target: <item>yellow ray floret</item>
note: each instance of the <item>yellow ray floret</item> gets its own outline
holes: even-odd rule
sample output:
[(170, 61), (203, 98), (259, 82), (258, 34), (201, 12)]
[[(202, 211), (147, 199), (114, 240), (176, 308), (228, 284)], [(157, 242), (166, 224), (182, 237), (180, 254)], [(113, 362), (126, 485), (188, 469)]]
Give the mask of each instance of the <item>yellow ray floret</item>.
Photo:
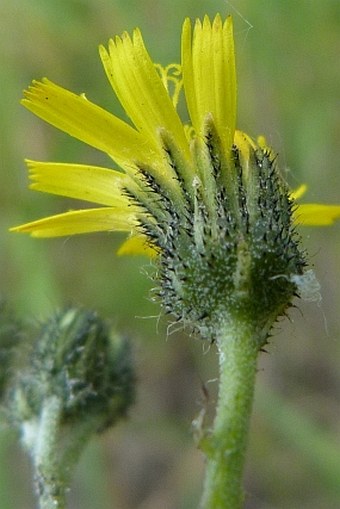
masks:
[(291, 191), (290, 195), (293, 200), (296, 200), (300, 198), (305, 194), (307, 190), (307, 186), (306, 184), (302, 184), (297, 188)]
[(296, 212), (296, 221), (300, 224), (304, 226), (325, 226), (333, 224), (336, 220), (340, 219), (340, 205), (334, 205), (318, 204), (308, 203), (306, 204), (300, 204)]
[(52, 216), (28, 223), (11, 229), (11, 231), (29, 233), (34, 237), (52, 237), (72, 235), (76, 234), (103, 231), (133, 231), (136, 225), (136, 220), (135, 215), (125, 208), (120, 209), (111, 207), (104, 207), (106, 208), (88, 209), (67, 212)]
[(182, 63), (183, 81), (187, 105), (193, 126), (198, 134), (202, 132), (207, 115), (211, 115), (224, 144), (226, 149), (230, 149), (233, 142), (236, 118), (236, 78), (232, 20), (229, 16), (223, 24), (221, 18), (218, 14), (212, 23), (206, 15), (203, 22), (197, 19), (192, 33), (191, 23), (189, 19), (185, 20), (182, 33)]
[(139, 234), (130, 236), (126, 241), (125, 240), (119, 248), (117, 252), (118, 255), (145, 255), (149, 257), (149, 258), (153, 258), (157, 256), (158, 252), (156, 248), (151, 245), (146, 236)]
[(139, 131), (145, 135), (151, 143), (157, 142), (157, 130), (162, 127), (172, 134), (175, 142), (189, 160), (190, 154), (182, 123), (174, 107), (167, 91), (144, 45), (140, 31), (135, 29), (132, 38), (125, 32), (121, 37), (117, 37), (109, 42), (109, 52), (101, 45), (100, 50), (100, 55), (108, 78), (116, 94), (125, 110)]
[(31, 183), (30, 188), (34, 190), (50, 193), (100, 204), (108, 206), (128, 206), (129, 202), (127, 198), (122, 192), (123, 187), (127, 184), (128, 177), (120, 172), (104, 168), (93, 166), (76, 164), (40, 162), (27, 160)]
[(108, 154), (121, 165), (139, 160), (149, 163), (160, 157), (143, 136), (123, 121), (86, 99), (84, 95), (76, 95), (44, 78), (41, 82), (33, 81), (32, 85), (25, 93), (25, 98), (21, 101), (25, 107), (47, 122), (74, 137)]

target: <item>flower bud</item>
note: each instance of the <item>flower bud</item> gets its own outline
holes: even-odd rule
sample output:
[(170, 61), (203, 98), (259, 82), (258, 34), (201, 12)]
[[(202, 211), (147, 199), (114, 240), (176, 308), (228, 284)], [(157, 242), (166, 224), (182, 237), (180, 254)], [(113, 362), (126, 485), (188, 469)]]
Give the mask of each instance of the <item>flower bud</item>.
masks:
[(21, 442), (29, 454), (33, 464), (35, 489), (41, 508), (64, 508), (67, 491), (73, 469), (86, 443), (93, 433), (101, 432), (125, 415), (127, 410), (134, 400), (134, 386), (135, 378), (131, 363), (131, 354), (129, 344), (118, 335), (92, 311), (70, 307), (56, 313), (41, 326), (40, 334), (33, 347), (27, 366), (18, 374), (17, 379), (9, 393), (9, 403), (12, 420), (20, 432)]
[(61, 424), (75, 425), (92, 420), (95, 430), (102, 431), (124, 415), (134, 399), (134, 379), (129, 344), (121, 338), (93, 312), (72, 307), (58, 312), (42, 325), (40, 335), (33, 348), (28, 368), (20, 375), (16, 391), (16, 400), (19, 410), (17, 416), (19, 420), (30, 420), (40, 415), (46, 399), (56, 397), (61, 403), (62, 410), (60, 420)]

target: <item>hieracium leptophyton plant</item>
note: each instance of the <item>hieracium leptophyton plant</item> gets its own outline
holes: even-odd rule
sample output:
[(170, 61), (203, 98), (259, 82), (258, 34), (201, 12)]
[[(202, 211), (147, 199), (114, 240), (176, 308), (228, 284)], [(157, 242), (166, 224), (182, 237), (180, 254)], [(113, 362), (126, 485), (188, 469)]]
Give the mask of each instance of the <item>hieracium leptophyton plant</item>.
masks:
[[(60, 236), (99, 231), (124, 231), (128, 236), (118, 253), (143, 253), (153, 258), (159, 300), (165, 312), (206, 341), (215, 343), (220, 359), (220, 386), (214, 425), (202, 438), (201, 445), (207, 459), (206, 474), (201, 505), (203, 509), (240, 508), (243, 498), (241, 480), (249, 418), (251, 410), (257, 358), (277, 317), (285, 312), (295, 295), (312, 285), (314, 280), (296, 229), (297, 225), (328, 225), (340, 216), (340, 205), (298, 204), (306, 186), (291, 190), (279, 171), (275, 154), (262, 136), (256, 140), (236, 129), (236, 84), (234, 42), (231, 16), (223, 20), (218, 14), (212, 22), (208, 17), (196, 21), (193, 30), (189, 18), (184, 21), (181, 42), (181, 63), (163, 68), (152, 61), (145, 47), (139, 30), (110, 39), (108, 49), (100, 46), (100, 55), (108, 80), (132, 123), (127, 123), (89, 101), (84, 94), (74, 94), (46, 79), (34, 82), (25, 93), (23, 105), (44, 120), (72, 136), (106, 153), (117, 169), (75, 164), (28, 161), (32, 189), (87, 201), (98, 205), (93, 208), (71, 211), (25, 224), (12, 230), (30, 233), (36, 237)], [(182, 121), (176, 108), (183, 90), (189, 119)]]
[[(93, 435), (103, 432), (126, 416), (128, 409), (134, 401), (135, 389), (135, 378), (129, 342), (98, 316), (95, 312), (81, 308), (69, 307), (58, 311), (40, 325), (26, 363), (21, 359), (17, 366), (7, 370), (7, 385), (5, 393), (0, 400), (3, 417), (2, 421), (18, 431), (21, 444), (31, 459), (35, 491), (40, 509), (65, 509), (67, 495), (75, 466), (85, 446)], [(8, 334), (4, 334), (4, 317), (0, 315), (0, 352), (10, 353)]]

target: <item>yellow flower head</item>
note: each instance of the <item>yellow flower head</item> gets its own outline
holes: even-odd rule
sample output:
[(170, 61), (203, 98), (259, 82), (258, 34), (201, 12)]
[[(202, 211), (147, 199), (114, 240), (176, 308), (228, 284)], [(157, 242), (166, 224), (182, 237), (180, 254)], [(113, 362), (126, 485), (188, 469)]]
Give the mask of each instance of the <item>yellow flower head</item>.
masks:
[[(161, 296), (166, 295), (164, 307), (186, 321), (199, 322), (201, 332), (212, 318), (214, 308), (219, 308), (219, 299), (202, 304), (212, 287), (218, 288), (220, 300), (230, 300), (230, 287), (249, 294), (247, 274), (243, 273), (252, 248), (252, 259), (261, 259), (269, 269), (262, 273), (255, 264), (251, 269), (253, 275), (252, 286), (256, 285), (255, 272), (277, 284), (287, 278), (290, 285), (289, 296), (294, 285), (291, 275), (302, 274), (305, 263), (298, 248), (293, 222), (311, 225), (331, 224), (340, 214), (340, 206), (312, 204), (296, 206), (295, 199), (304, 192), (302, 187), (295, 193), (289, 193), (276, 167), (275, 156), (261, 137), (256, 142), (244, 133), (236, 130), (236, 77), (232, 19), (228, 16), (224, 22), (218, 14), (212, 22), (206, 15), (203, 21), (196, 20), (193, 29), (189, 18), (184, 21), (182, 33), (181, 64), (163, 68), (153, 63), (145, 47), (140, 31), (136, 28), (131, 37), (127, 32), (109, 41), (108, 49), (100, 46), (100, 55), (109, 82), (131, 121), (132, 126), (87, 100), (84, 94), (76, 95), (45, 79), (33, 83), (25, 93), (23, 105), (49, 123), (76, 138), (108, 154), (120, 170), (84, 165), (28, 161), (32, 189), (96, 203), (95, 208), (72, 211), (28, 223), (12, 229), (39, 237), (68, 235), (97, 231), (126, 231), (129, 235), (119, 253), (142, 252), (157, 257), (160, 262)], [(182, 86), (191, 122), (184, 124), (175, 108)], [(276, 267), (273, 260), (279, 257), (283, 260)]]

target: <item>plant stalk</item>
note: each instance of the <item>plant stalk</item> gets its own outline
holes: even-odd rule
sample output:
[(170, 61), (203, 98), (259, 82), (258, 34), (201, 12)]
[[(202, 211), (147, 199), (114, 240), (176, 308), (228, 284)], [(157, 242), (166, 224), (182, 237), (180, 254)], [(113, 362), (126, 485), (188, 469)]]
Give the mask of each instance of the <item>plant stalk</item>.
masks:
[(242, 478), (250, 417), (252, 408), (259, 342), (257, 340), (254, 325), (241, 318), (227, 323), (218, 333), (217, 344), (219, 355), (220, 379), (219, 393), (212, 433), (203, 440), (202, 448), (206, 454), (207, 461), (203, 493), (200, 509), (239, 509), (243, 506), (244, 496), (242, 485)]
[(35, 446), (31, 452), (35, 470), (35, 478), (36, 492), (38, 497), (40, 509), (65, 509), (66, 505), (65, 495), (67, 486), (65, 476), (66, 472), (62, 473), (59, 457), (60, 444), (58, 444), (58, 438), (60, 438), (60, 418), (62, 407), (62, 403), (59, 398), (52, 396), (45, 400), (44, 404), (38, 425)]

